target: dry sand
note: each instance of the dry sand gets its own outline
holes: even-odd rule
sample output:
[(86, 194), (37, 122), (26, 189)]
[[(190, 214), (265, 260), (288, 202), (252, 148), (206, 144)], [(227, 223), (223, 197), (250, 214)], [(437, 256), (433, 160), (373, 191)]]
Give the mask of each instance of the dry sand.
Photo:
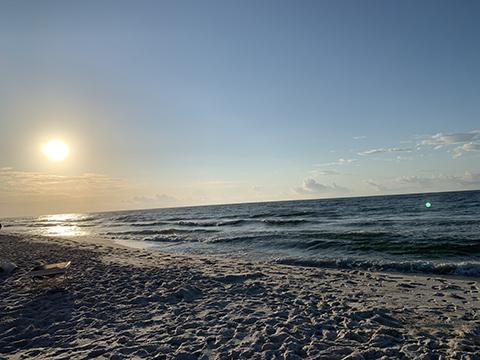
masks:
[[(17, 263), (18, 269), (10, 274), (0, 274), (1, 297), (0, 308), (0, 359), (316, 359), (480, 359), (480, 321), (479, 280), (470, 278), (430, 276), (297, 267), (223, 259), (180, 256), (125, 248), (111, 244), (32, 236), (1, 234), (0, 239), (0, 257)], [(71, 279), (65, 292), (49, 293), (44, 286), (35, 286), (28, 276), (28, 270), (37, 265), (71, 260)]]

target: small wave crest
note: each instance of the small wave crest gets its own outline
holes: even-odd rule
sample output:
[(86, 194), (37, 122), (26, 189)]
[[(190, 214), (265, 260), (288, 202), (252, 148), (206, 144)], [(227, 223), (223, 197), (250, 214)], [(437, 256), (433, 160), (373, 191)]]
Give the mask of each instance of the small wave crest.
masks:
[(197, 229), (189, 230), (173, 228), (156, 230), (147, 229), (136, 231), (112, 232), (105, 233), (105, 235), (112, 236), (131, 236), (136, 237), (134, 236), (155, 235), (163, 235), (182, 234), (203, 233), (207, 233), (216, 232), (215, 230), (211, 230)]
[(425, 261), (417, 261), (389, 262), (366, 260), (338, 259), (323, 259), (319, 260), (307, 259), (286, 258), (274, 260), (275, 263), (289, 265), (313, 267), (319, 267), (349, 269), (372, 271), (400, 272), (409, 273), (420, 273), (444, 275), (470, 276), (475, 277), (480, 277), (480, 263), (474, 262), (450, 263), (436, 263)]
[(177, 225), (195, 227), (212, 227), (227, 226), (238, 225), (242, 224), (245, 220), (237, 219), (239, 220), (235, 220), (213, 221), (187, 221), (183, 220), (177, 222)]
[(168, 224), (164, 222), (162, 222), (156, 221), (158, 222), (141, 223), (134, 223), (130, 224), (130, 226), (137, 227), (143, 227), (160, 226)]
[(293, 219), (289, 220), (279, 219), (263, 219), (262, 222), (268, 225), (276, 225), (280, 226), (285, 225), (295, 225), (306, 222), (306, 220), (302, 219)]
[(300, 212), (295, 212), (278, 215), (281, 217), (296, 217), (303, 216), (314, 215), (317, 213), (313, 211), (302, 211)]

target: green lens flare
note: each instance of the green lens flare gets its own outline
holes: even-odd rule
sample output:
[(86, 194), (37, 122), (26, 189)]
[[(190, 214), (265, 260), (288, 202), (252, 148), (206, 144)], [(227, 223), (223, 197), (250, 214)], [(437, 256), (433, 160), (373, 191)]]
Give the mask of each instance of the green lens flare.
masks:
[(429, 202), (428, 202), (424, 205), (428, 208), (431, 207), (431, 203)]

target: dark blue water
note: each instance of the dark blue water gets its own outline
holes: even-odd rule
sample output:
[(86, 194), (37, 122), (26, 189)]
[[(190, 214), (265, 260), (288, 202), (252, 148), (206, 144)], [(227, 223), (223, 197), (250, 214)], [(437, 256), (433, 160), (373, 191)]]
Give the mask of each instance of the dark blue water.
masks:
[(480, 276), (480, 191), (456, 192), (297, 201), (209, 206), (81, 214), (72, 214), (12, 219), (4, 219), (5, 231), (47, 235), (107, 238), (127, 245), (172, 253), (227, 257), (301, 265), (391, 271), (417, 272)]

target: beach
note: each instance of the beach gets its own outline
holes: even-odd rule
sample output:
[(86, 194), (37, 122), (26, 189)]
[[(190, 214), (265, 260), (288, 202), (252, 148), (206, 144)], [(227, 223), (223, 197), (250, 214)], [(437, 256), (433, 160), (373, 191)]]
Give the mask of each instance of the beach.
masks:
[[(11, 274), (0, 274), (1, 299), (0, 342), (0, 359), (325, 359), (480, 359), (480, 280), (474, 277), (449, 276), (293, 266), (213, 257), (187, 256), (123, 247), (108, 241), (80, 240), (20, 234), (0, 234), (0, 257), (15, 263), (18, 268)], [(72, 261), (65, 291), (48, 292), (56, 283), (34, 284), (28, 274), (35, 265)]]

